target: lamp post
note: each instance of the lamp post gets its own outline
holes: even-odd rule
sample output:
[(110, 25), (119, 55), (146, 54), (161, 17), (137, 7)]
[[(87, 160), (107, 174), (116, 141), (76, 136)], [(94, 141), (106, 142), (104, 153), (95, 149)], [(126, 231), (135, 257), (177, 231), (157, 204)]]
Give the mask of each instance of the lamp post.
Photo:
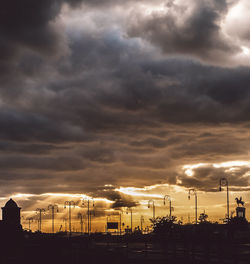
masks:
[(83, 215), (80, 213), (78, 213), (78, 219), (80, 219), (81, 233), (82, 235), (83, 233)]
[(150, 208), (150, 204), (152, 203), (153, 213), (153, 219), (155, 219), (155, 207), (154, 200), (149, 200), (148, 203), (148, 208)]
[(28, 221), (29, 231), (31, 231), (31, 222), (33, 222), (33, 218), (31, 217), (32, 218), (27, 218)]
[(166, 205), (166, 198), (169, 202), (169, 214), (170, 212), (169, 216), (171, 217), (172, 216), (172, 212), (171, 197), (169, 195), (165, 195), (163, 201), (164, 205)]
[(227, 196), (227, 222), (229, 222), (229, 186), (227, 178), (222, 177), (221, 179), (220, 177), (219, 186), (219, 191), (222, 191), (222, 187), (225, 186), (226, 186)]
[(65, 217), (63, 220), (65, 227), (65, 232), (67, 232), (67, 219)]
[(122, 214), (123, 212), (121, 208), (120, 211), (120, 237), (122, 233)]
[(55, 209), (57, 213), (58, 211), (58, 207), (55, 203), (54, 205), (52, 204), (51, 204), (47, 207), (49, 208), (47, 209), (52, 211), (52, 233), (54, 233), (54, 224), (55, 216), (54, 218), (55, 213)]
[(133, 231), (133, 220), (132, 213), (133, 215), (132, 207), (129, 208), (128, 207), (126, 213), (128, 214), (130, 210), (131, 220), (131, 234)]
[(70, 236), (72, 232), (71, 231), (71, 207), (74, 206), (75, 208), (75, 202), (73, 201), (65, 201), (64, 206), (65, 209), (68, 205), (69, 211), (69, 230)]
[(144, 217), (142, 215), (140, 219), (141, 225), (141, 231), (143, 234), (143, 229)]
[(193, 195), (195, 196), (195, 220), (196, 226), (198, 222), (197, 215), (197, 193), (195, 189), (189, 189), (189, 193), (188, 198), (190, 201), (190, 196)]
[[(88, 235), (90, 235), (91, 231), (91, 218), (90, 203), (90, 199), (87, 199), (87, 212), (88, 226)], [(94, 200), (92, 197), (92, 205), (94, 209)], [(83, 201), (83, 206), (84, 204), (84, 199)]]
[(46, 211), (45, 210), (44, 208), (37, 208), (36, 210), (38, 214), (39, 212), (38, 226), (38, 231), (40, 231), (41, 233), (42, 223), (42, 213)]

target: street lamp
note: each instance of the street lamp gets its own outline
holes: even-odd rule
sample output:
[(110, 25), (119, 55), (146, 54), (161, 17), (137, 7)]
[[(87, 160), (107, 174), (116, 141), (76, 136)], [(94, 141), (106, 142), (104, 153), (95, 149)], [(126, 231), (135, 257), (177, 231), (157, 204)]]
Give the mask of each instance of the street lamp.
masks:
[(38, 231), (40, 231), (41, 233), (42, 221), (42, 213), (45, 213), (45, 209), (43, 208), (37, 208), (36, 210), (38, 214), (39, 212), (38, 226)]
[(166, 198), (169, 202), (169, 208), (170, 214), (169, 214), (171, 218), (172, 212), (171, 197), (169, 195), (165, 195), (163, 201), (164, 205), (166, 205)]
[(141, 214), (140, 223), (141, 221), (141, 232), (143, 235), (143, 228), (144, 218)]
[(120, 225), (119, 223), (120, 227), (119, 225), (120, 229), (120, 237), (122, 233), (122, 215), (123, 211), (124, 210), (120, 209)]
[(83, 215), (80, 213), (78, 213), (78, 219), (80, 219), (81, 233), (82, 235), (83, 233)]
[(128, 208), (127, 209), (126, 214), (128, 214), (130, 210), (131, 218), (131, 234), (133, 231), (133, 220), (132, 216), (133, 210), (132, 212), (132, 207)]
[(153, 219), (155, 219), (155, 207), (154, 200), (149, 200), (148, 203), (148, 208), (150, 208), (150, 204), (152, 203), (153, 213)]
[[(88, 224), (88, 234), (92, 233), (91, 232), (91, 218), (90, 203), (90, 199), (87, 199), (87, 210), (88, 208), (87, 212)], [(94, 200), (92, 197), (92, 205), (94, 209)], [(84, 199), (82, 203), (84, 206)]]
[(222, 187), (225, 186), (226, 186), (227, 194), (227, 222), (229, 222), (229, 189), (228, 182), (227, 178), (222, 177), (221, 179), (220, 177), (219, 186), (219, 191), (222, 191)]
[(54, 233), (54, 219), (55, 209), (57, 213), (58, 211), (58, 207), (55, 203), (54, 205), (51, 204), (47, 207), (49, 208), (47, 209), (52, 211), (52, 233)]
[(68, 205), (69, 209), (69, 232), (71, 236), (71, 207), (74, 206), (75, 208), (75, 202), (73, 201), (65, 201), (64, 206), (65, 209)]
[(67, 219), (65, 217), (63, 220), (65, 227), (65, 232), (67, 232)]
[(197, 221), (197, 193), (195, 189), (189, 189), (189, 193), (188, 198), (190, 201), (190, 196), (193, 195), (195, 196), (195, 220), (196, 226), (198, 222)]
[(29, 231), (31, 231), (31, 222), (33, 222), (33, 218), (31, 217), (26, 219), (28, 220)]

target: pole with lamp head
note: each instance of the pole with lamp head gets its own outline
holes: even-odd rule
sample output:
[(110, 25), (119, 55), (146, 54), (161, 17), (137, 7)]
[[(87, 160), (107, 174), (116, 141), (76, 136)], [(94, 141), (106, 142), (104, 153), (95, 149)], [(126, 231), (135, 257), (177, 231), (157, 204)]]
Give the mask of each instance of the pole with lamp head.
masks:
[(52, 211), (52, 233), (54, 233), (54, 225), (55, 215), (55, 211), (58, 212), (59, 210), (58, 209), (58, 205), (54, 204), (55, 205), (51, 204), (47, 207), (49, 208), (47, 209)]
[(154, 200), (149, 200), (148, 203), (148, 207), (149, 209), (151, 204), (152, 204), (153, 214), (153, 221), (155, 218), (155, 207)]
[(69, 229), (70, 237), (72, 233), (71, 224), (71, 208), (72, 206), (75, 207), (75, 202), (73, 201), (65, 201), (64, 206), (65, 209), (68, 205), (69, 211)]
[[(91, 231), (91, 218), (90, 203), (90, 199), (87, 199), (87, 221), (88, 219), (87, 223), (88, 229), (87, 227), (88, 231), (88, 235), (90, 235)], [(94, 209), (95, 203), (94, 205), (94, 200), (92, 197), (92, 205)], [(84, 201), (85, 201), (83, 198), (82, 204), (84, 207), (85, 203)]]
[(164, 205), (166, 205), (166, 198), (169, 202), (169, 215), (171, 218), (172, 214), (172, 201), (170, 196), (169, 195), (165, 195), (163, 201)]
[(190, 200), (192, 194), (193, 195), (195, 196), (195, 222), (196, 226), (198, 222), (197, 211), (197, 193), (195, 189), (189, 189), (188, 199)]
[(229, 221), (229, 184), (227, 178), (223, 177), (221, 179), (220, 177), (219, 186), (219, 191), (222, 191), (222, 187), (225, 186), (226, 186), (227, 196), (227, 224)]
[(38, 231), (41, 232), (42, 226), (42, 213), (45, 213), (45, 209), (43, 208), (37, 208), (36, 210), (38, 214), (39, 212), (38, 226)]

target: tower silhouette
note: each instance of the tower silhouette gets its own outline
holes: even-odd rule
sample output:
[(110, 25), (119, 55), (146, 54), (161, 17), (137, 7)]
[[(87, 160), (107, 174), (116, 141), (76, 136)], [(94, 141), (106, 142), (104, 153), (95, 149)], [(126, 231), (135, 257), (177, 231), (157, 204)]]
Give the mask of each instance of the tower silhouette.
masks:
[(6, 206), (2, 207), (2, 220), (5, 225), (11, 226), (16, 228), (20, 228), (21, 227), (20, 220), (20, 212), (21, 208), (17, 206), (16, 202), (14, 200), (10, 199), (5, 205)]

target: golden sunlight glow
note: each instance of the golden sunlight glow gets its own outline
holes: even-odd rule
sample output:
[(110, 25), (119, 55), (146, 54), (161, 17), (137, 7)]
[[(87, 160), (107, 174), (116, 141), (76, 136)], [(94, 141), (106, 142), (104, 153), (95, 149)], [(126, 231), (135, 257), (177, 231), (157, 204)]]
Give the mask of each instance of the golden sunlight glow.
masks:
[(194, 176), (192, 175), (194, 174), (192, 169), (189, 169), (185, 170), (186, 175), (190, 177)]
[(83, 199), (91, 198), (91, 197), (81, 194), (76, 194), (60, 193), (46, 193), (39, 195), (42, 196), (50, 196), (59, 197), (63, 197), (78, 198), (85, 198)]
[(212, 166), (215, 168), (226, 168), (228, 169), (224, 171), (226, 172), (235, 171), (238, 169), (234, 167), (249, 167), (250, 169), (250, 162), (248, 161), (228, 161), (230, 162), (214, 163), (201, 163), (189, 165), (184, 165), (182, 168), (184, 169), (184, 173), (189, 177), (190, 177), (194, 176), (194, 172), (193, 170), (200, 167)]
[(121, 192), (121, 193), (133, 196), (141, 197), (158, 198), (162, 198), (162, 195), (157, 194), (153, 194), (143, 193), (144, 190), (145, 192), (145, 188), (141, 188), (127, 187), (121, 187), (114, 190), (120, 192)]
[[(59, 193), (50, 193), (36, 194), (32, 194), (18, 193), (10, 196), (13, 198), (15, 198), (25, 200), (29, 198), (37, 196), (38, 197), (47, 197), (54, 198), (52, 197), (59, 198), (72, 198), (72, 199), (76, 198), (81, 199), (93, 199), (96, 201), (101, 201), (107, 203), (112, 203), (114, 202), (105, 198), (99, 198), (101, 197), (95, 198), (94, 198), (84, 194), (77, 194)], [(1, 200), (8, 199), (3, 197), (2, 197)]]
[(238, 167), (242, 166), (249, 167), (250, 167), (250, 162), (248, 161), (228, 161), (230, 162), (216, 163), (212, 165), (216, 168), (223, 168)]
[(200, 167), (208, 165), (204, 163), (197, 163), (199, 164), (188, 165), (184, 165), (183, 167), (184, 171), (187, 176), (192, 177), (194, 174), (193, 169), (199, 168)]
[(11, 198), (20, 198), (27, 199), (31, 197), (34, 197), (36, 195), (32, 194), (27, 194), (19, 193), (11, 196), (13, 197)]

